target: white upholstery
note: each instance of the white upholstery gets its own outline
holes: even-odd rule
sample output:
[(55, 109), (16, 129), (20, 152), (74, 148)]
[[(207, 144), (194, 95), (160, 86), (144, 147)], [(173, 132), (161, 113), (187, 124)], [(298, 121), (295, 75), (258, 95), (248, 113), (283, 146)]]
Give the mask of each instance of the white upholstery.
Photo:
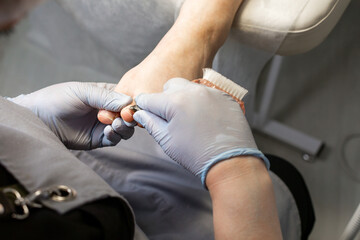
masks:
[(239, 10), (233, 24), (235, 34), (239, 35), (239, 40), (244, 43), (254, 47), (269, 51), (274, 51), (274, 39), (284, 37), (286, 32), (284, 40), (277, 48), (277, 54), (284, 55), (291, 55), (305, 52), (317, 46), (323, 41), (333, 28), (350, 2), (350, 0), (255, 0), (245, 0), (242, 6)]

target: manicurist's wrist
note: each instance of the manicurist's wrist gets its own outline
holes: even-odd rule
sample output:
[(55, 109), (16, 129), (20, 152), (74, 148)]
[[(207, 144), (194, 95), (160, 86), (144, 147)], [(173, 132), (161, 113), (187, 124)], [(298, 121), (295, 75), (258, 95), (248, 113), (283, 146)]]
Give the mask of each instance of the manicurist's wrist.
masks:
[(244, 181), (244, 179), (248, 179), (254, 177), (263, 177), (268, 178), (269, 174), (267, 170), (263, 160), (259, 158), (251, 156), (239, 156), (218, 163), (211, 168), (208, 173), (206, 177), (206, 185), (210, 192), (222, 186), (230, 185), (235, 184), (239, 181)]
[(18, 105), (28, 108), (30, 108), (31, 101), (28, 100), (25, 94), (22, 94), (16, 97), (11, 98), (9, 97), (5, 97), (6, 100), (7, 98), (7, 100), (12, 102)]

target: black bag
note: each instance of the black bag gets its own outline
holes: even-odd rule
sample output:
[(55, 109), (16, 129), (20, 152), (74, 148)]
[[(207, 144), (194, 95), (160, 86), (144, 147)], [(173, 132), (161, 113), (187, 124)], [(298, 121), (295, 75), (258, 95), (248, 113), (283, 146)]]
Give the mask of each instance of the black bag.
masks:
[[(11, 215), (0, 214), (0, 238), (5, 240), (10, 239), (74, 239), (78, 240), (87, 239), (133, 239), (134, 235), (134, 226), (130, 210), (124, 201), (118, 198), (110, 197), (88, 203), (70, 211), (63, 215), (61, 215), (53, 210), (45, 207), (39, 208), (31, 208), (29, 216), (26, 219), (20, 220), (12, 218)], [(4, 167), (0, 165), (0, 188), (3, 189), (14, 184), (19, 186), (18, 182)], [(2, 193), (0, 196), (0, 207), (11, 208), (11, 206), (4, 206), (9, 203), (9, 199), (3, 199), (7, 196)]]

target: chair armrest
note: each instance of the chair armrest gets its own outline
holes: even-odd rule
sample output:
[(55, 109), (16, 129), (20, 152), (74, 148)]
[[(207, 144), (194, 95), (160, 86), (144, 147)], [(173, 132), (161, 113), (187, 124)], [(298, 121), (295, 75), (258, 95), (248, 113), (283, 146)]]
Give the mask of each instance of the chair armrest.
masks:
[[(238, 12), (233, 23), (233, 32), (242, 43), (264, 50), (272, 52), (276, 51), (278, 55), (292, 55), (306, 52), (312, 49), (318, 45), (324, 40), (334, 27), (350, 2), (350, 0), (297, 0), (293, 1), (283, 0), (245, 0)], [(279, 46), (279, 39), (284, 38), (283, 42)]]

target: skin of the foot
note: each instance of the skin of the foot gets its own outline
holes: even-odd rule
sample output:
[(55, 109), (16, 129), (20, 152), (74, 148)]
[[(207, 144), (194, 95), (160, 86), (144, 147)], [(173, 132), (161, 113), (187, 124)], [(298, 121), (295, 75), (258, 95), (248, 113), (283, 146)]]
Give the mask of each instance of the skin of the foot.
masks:
[[(205, 18), (200, 22), (194, 25), (193, 20), (190, 16), (194, 14), (193, 9), (184, 4), (179, 17), (175, 24), (163, 38), (152, 52), (138, 65), (126, 73), (121, 79), (115, 90), (128, 95), (134, 98), (141, 93), (146, 93), (161, 92), (164, 84), (168, 80), (175, 77), (182, 77), (190, 80), (198, 78), (202, 76), (202, 69), (206, 67), (211, 67), (212, 62), (216, 52), (225, 41), (231, 25), (231, 21), (226, 22), (226, 24), (214, 24), (212, 18)], [(98, 115), (98, 119), (103, 123), (110, 124), (115, 117), (115, 113), (111, 113), (101, 110)], [(133, 112), (127, 107), (122, 110), (120, 115), (125, 121), (129, 122), (133, 121)]]

